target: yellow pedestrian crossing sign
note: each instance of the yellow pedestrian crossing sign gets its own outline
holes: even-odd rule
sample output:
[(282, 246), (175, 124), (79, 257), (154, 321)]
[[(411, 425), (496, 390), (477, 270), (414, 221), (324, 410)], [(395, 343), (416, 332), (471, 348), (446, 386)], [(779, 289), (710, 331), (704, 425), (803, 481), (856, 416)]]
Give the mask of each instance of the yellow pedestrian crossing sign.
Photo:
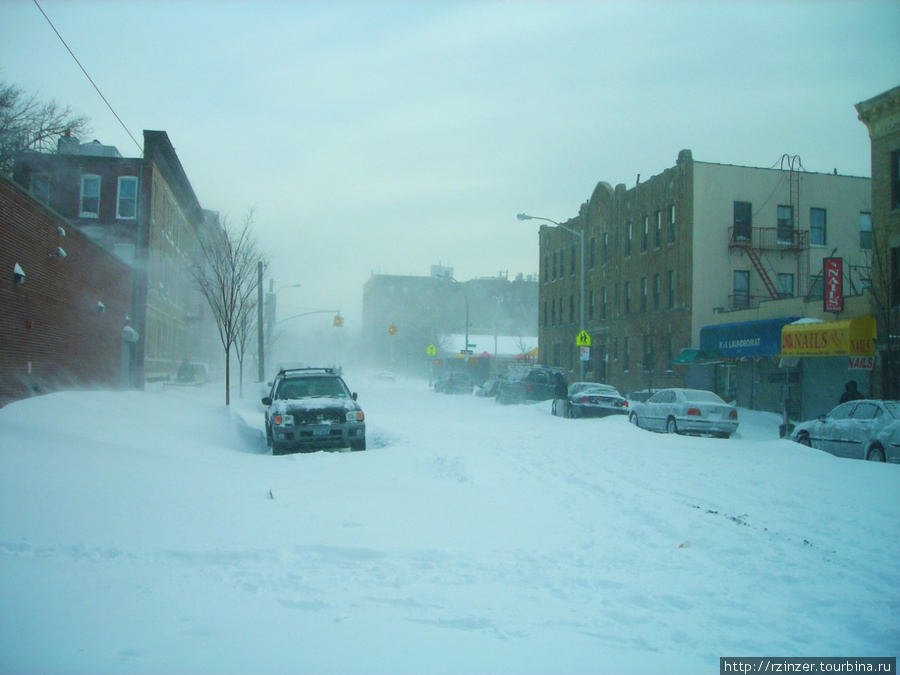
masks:
[(591, 347), (591, 337), (586, 331), (582, 330), (576, 337), (576, 346), (581, 347)]
[(432, 344), (431, 344), (427, 347), (426, 351), (427, 355), (432, 356), (436, 355), (436, 347)]

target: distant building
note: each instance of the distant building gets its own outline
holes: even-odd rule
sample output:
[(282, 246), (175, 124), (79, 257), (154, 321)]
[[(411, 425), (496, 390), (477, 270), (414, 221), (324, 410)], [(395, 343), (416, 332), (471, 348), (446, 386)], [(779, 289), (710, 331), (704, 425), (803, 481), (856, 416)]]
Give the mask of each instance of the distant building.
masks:
[(873, 98), (856, 105), (860, 120), (868, 127), (871, 143), (873, 228), (872, 269), (873, 297), (873, 310), (878, 321), (879, 393), (883, 398), (900, 399), (900, 302), (900, 87), (896, 87)]
[[(456, 345), (451, 335), (483, 335), (501, 337), (518, 337), (535, 342), (538, 287), (535, 278), (519, 274), (513, 281), (504, 275), (461, 282), (453, 279), (453, 268), (433, 266), (431, 276), (412, 276), (373, 274), (364, 286), (362, 337), (365, 350), (373, 366), (424, 374), (429, 371), (435, 360), (464, 357), (462, 344)], [(474, 358), (494, 356), (489, 340)], [(509, 339), (501, 342), (508, 346)]]
[[(822, 298), (823, 259), (833, 255), (843, 259), (845, 294), (860, 295), (868, 283), (866, 247), (870, 246), (872, 215), (869, 178), (805, 172), (797, 157), (783, 157), (781, 168), (767, 169), (695, 162), (689, 150), (682, 150), (675, 166), (630, 188), (600, 182), (577, 216), (561, 224), (585, 235), (585, 330), (591, 338), (590, 358), (584, 363), (585, 379), (611, 383), (626, 392), (689, 384), (730, 394), (713, 366), (691, 365), (721, 361), (718, 354), (701, 355), (701, 331), (705, 326), (726, 320), (722, 315), (785, 298)], [(578, 373), (581, 351), (574, 341), (579, 332), (580, 238), (559, 227), (544, 225), (539, 232), (541, 260), (539, 362)], [(759, 407), (774, 407), (782, 396), (775, 355), (781, 350), (776, 338), (775, 347), (747, 351), (742, 358), (757, 365), (756, 380), (772, 381), (772, 394), (755, 402)], [(734, 343), (756, 340), (753, 326), (743, 326), (733, 334)], [(750, 406), (750, 392), (743, 391), (739, 403)], [(846, 365), (835, 380), (847, 375)]]
[(164, 131), (144, 131), (143, 158), (124, 158), (115, 147), (81, 142), (69, 135), (60, 139), (57, 154), (26, 152), (17, 156), (14, 179), (92, 240), (130, 266), (135, 274), (130, 313), (131, 324), (141, 339), (130, 345), (129, 378), (132, 386), (142, 388), (145, 380), (162, 380), (173, 374), (182, 359), (210, 361), (214, 355), (200, 352), (202, 324), (210, 319), (193, 282), (189, 264), (198, 245), (198, 233), (206, 218), (172, 144)]

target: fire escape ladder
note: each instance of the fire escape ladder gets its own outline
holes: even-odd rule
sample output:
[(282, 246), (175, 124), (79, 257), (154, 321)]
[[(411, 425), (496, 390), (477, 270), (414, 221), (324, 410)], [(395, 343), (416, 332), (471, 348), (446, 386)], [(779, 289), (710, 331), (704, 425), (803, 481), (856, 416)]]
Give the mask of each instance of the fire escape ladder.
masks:
[(800, 247), (797, 253), (797, 272), (798, 278), (797, 282), (798, 286), (797, 295), (804, 297), (809, 293), (810, 281), (810, 257), (809, 236), (807, 232), (799, 232), (800, 239), (799, 244)]
[(765, 286), (772, 299), (779, 299), (778, 291), (769, 274), (765, 268), (761, 259), (757, 251), (754, 247), (750, 246), (745, 249), (753, 265)]

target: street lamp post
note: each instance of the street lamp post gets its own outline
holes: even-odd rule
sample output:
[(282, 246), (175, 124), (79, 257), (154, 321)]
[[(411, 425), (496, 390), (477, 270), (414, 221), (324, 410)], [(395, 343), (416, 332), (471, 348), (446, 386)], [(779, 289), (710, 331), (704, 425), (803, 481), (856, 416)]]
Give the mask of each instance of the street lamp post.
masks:
[[(580, 319), (579, 332), (583, 332), (585, 328), (584, 319), (585, 269), (585, 262), (584, 257), (585, 253), (584, 238), (584, 233), (572, 229), (560, 223), (547, 218), (532, 216), (521, 213), (517, 215), (517, 219), (521, 221), (530, 220), (539, 220), (548, 222), (566, 231), (579, 237), (580, 244)], [(580, 381), (584, 381), (584, 361), (581, 360), (579, 355), (579, 377)]]
[(463, 293), (464, 297), (466, 318), (465, 333), (465, 340), (463, 353), (466, 358), (466, 362), (468, 365), (469, 337), (469, 305), (464, 285), (450, 275), (442, 275), (441, 278), (448, 279), (458, 284)]

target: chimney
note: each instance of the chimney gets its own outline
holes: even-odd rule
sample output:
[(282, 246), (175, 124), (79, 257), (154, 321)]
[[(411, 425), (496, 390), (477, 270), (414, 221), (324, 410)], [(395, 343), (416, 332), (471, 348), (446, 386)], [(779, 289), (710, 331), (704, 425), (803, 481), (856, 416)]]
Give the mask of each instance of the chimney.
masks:
[(80, 150), (80, 140), (72, 135), (70, 129), (67, 129), (64, 135), (59, 138), (58, 143), (58, 154), (79, 154)]

